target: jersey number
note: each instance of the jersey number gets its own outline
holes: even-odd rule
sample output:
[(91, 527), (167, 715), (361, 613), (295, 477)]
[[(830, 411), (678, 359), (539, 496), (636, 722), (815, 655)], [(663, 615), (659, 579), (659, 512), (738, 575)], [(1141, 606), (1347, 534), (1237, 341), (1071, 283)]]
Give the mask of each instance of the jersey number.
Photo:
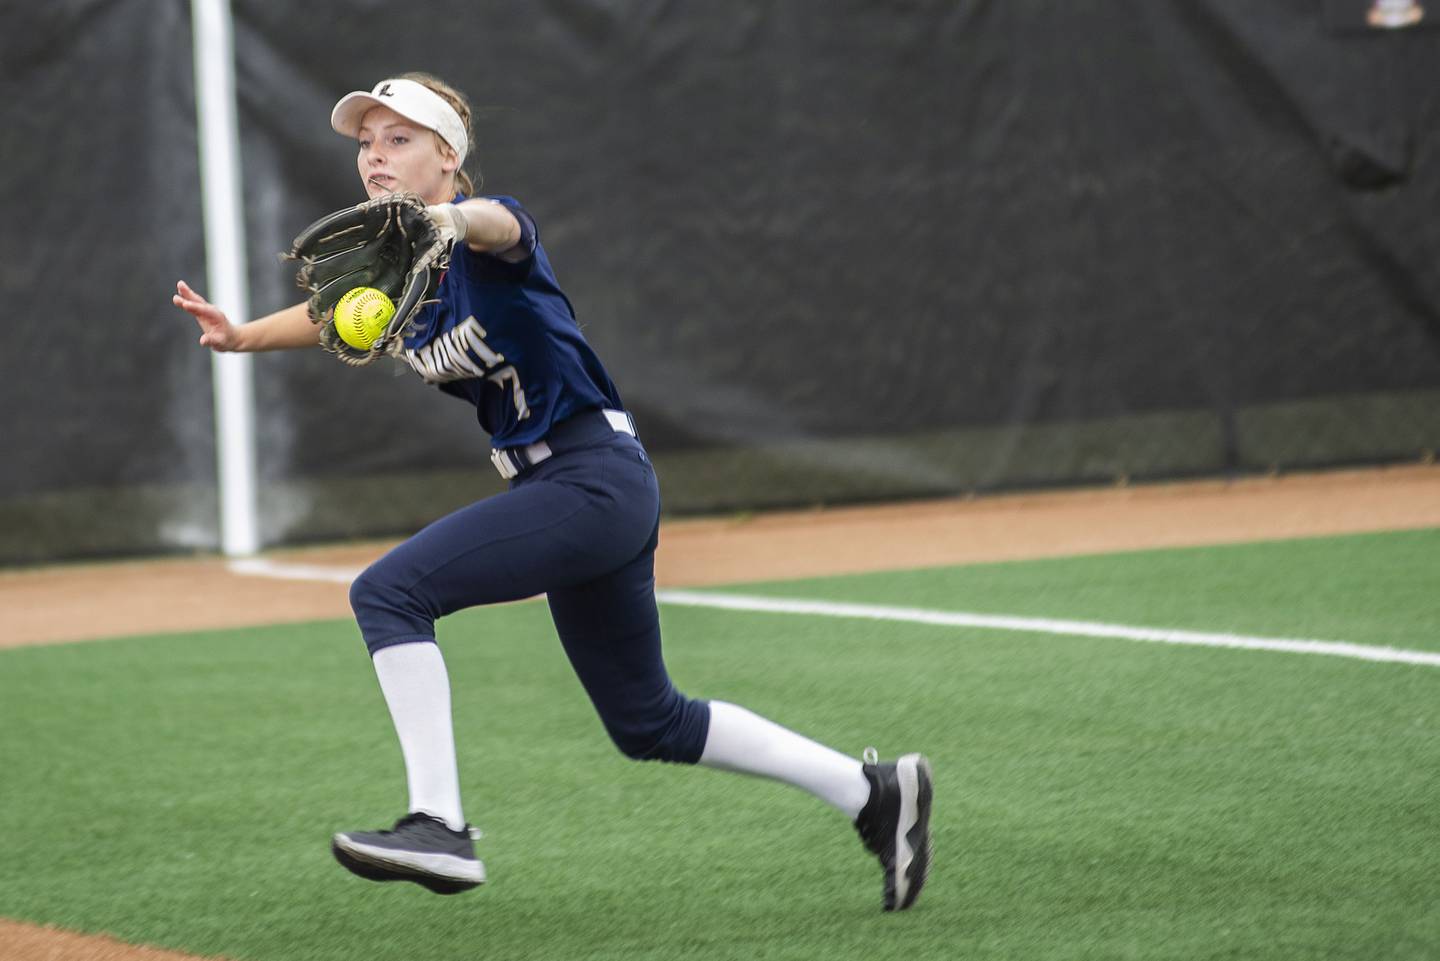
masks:
[(487, 375), (487, 379), (503, 389), (507, 381), (511, 384), (512, 397), (519, 419), (523, 420), (529, 417), (530, 412), (523, 388), (520, 382), (518, 374), (513, 365), (507, 365)]
[(482, 377), (504, 390), (508, 384), (518, 418), (522, 420), (528, 418), (530, 411), (518, 373), (513, 365), (505, 363), (505, 357), (484, 342), (486, 331), (472, 314), (464, 321), (419, 350), (407, 350), (403, 353), (408, 364), (420, 374), (427, 383), (436, 384), (451, 381)]

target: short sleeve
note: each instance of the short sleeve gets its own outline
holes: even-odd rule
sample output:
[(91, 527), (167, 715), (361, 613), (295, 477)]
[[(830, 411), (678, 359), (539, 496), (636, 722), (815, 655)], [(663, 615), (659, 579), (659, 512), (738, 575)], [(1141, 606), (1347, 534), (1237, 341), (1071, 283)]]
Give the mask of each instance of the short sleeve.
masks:
[[(538, 228), (532, 215), (513, 197), (503, 196), (495, 196), (486, 198), (505, 207), (515, 216), (520, 228), (520, 238), (515, 247), (506, 252), (508, 262), (521, 263), (534, 256), (538, 243)], [(524, 252), (524, 257), (517, 259), (512, 255), (517, 248)]]

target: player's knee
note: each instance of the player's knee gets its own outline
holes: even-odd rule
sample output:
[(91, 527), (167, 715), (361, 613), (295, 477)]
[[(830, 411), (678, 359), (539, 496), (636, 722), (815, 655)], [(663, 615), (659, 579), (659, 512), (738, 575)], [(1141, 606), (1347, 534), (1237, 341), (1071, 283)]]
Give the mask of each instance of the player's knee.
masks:
[(615, 746), (629, 759), (639, 761), (659, 761), (688, 764), (697, 763), (703, 751), (708, 724), (708, 706), (706, 702), (688, 699), (677, 693), (668, 710), (646, 716), (604, 719), (607, 732)]
[(385, 576), (383, 571), (372, 565), (352, 582), (349, 592), (350, 605), (371, 653), (386, 642), (398, 637), (412, 638), (433, 633), (434, 620), (415, 597)]
[(662, 750), (663, 738), (656, 738), (641, 732), (622, 730), (607, 726), (607, 732), (617, 749), (627, 758), (638, 761), (663, 759), (659, 755)]
[(357, 618), (381, 606), (385, 590), (382, 582), (375, 575), (370, 567), (354, 579), (349, 587), (349, 601), (352, 611)]

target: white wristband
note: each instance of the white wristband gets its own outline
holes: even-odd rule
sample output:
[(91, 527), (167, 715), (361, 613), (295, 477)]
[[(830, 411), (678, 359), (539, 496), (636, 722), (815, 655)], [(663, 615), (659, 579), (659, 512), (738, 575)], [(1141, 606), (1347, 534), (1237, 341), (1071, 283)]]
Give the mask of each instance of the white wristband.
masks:
[(445, 203), (426, 207), (426, 213), (441, 231), (446, 240), (466, 242), (469, 230), (467, 218), (459, 206), (453, 203)]

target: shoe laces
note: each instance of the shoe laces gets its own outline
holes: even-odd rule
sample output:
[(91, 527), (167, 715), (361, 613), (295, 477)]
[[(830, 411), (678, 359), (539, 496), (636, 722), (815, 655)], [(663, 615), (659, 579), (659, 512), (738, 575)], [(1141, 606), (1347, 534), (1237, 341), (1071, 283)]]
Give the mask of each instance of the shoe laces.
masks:
[(381, 832), (391, 834), (399, 832), (404, 828), (413, 824), (436, 823), (443, 825), (443, 821), (435, 816), (422, 812), (409, 812), (397, 821), (389, 831)]
[[(448, 826), (442, 819), (423, 812), (411, 812), (399, 820), (392, 829), (381, 833), (392, 834), (411, 824), (420, 823), (426, 823), (435, 824), (448, 830)], [(477, 827), (467, 823), (458, 833), (466, 834), (473, 841), (477, 841), (484, 837), (482, 830)]]

